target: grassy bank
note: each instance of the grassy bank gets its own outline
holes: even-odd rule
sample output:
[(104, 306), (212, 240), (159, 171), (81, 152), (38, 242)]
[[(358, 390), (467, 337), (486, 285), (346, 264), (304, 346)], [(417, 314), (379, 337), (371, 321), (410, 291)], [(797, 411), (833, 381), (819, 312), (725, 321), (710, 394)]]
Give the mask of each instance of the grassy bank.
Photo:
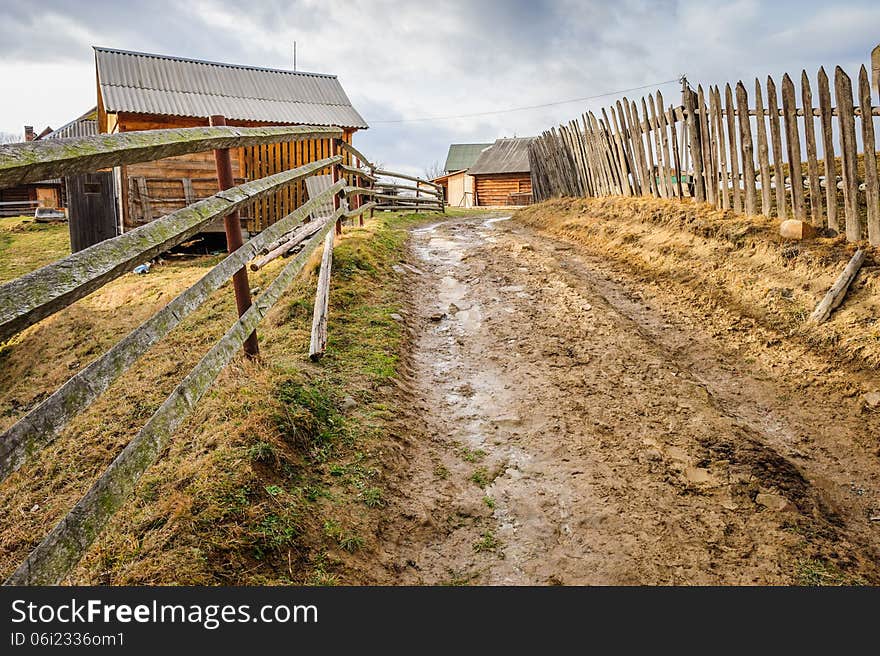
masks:
[[(71, 578), (72, 582), (112, 584), (323, 584), (367, 582), (385, 504), (384, 471), (402, 463), (395, 382), (403, 330), (392, 317), (402, 306), (401, 279), (392, 267), (400, 260), (409, 227), (430, 216), (380, 214), (363, 228), (348, 229), (335, 246), (327, 356), (317, 364), (308, 361), (307, 352), (318, 254), (259, 329), (263, 360), (257, 363), (237, 359), (223, 373), (163, 455), (142, 480), (135, 495), (116, 516)], [(111, 388), (90, 410), (79, 417), (51, 447), (0, 486), (0, 567), (5, 576), (90, 485), (181, 378), (234, 319), (231, 288), (227, 285)], [(4, 350), (0, 375), (2, 424), (7, 426), (70, 374), (204, 273), (217, 258), (196, 258), (154, 266), (147, 276), (128, 275), (24, 333)], [(252, 276), (252, 286), (265, 286), (283, 265), (281, 261)]]

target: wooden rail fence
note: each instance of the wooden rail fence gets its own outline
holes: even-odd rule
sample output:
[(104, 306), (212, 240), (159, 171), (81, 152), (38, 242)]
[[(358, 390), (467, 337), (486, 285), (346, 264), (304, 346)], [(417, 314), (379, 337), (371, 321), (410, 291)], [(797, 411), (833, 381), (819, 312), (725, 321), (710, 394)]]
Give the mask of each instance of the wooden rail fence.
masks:
[(801, 73), (799, 99), (792, 78), (786, 74), (781, 81), (781, 105), (774, 80), (769, 76), (764, 85), (756, 78), (751, 99), (746, 84), (691, 88), (684, 79), (680, 106), (666, 105), (659, 91), (637, 103), (624, 98), (598, 116), (589, 111), (578, 120), (547, 130), (529, 146), (532, 182), (536, 202), (559, 196), (592, 197), (615, 195), (689, 198), (739, 212), (803, 220), (835, 232), (844, 231), (849, 242), (866, 239), (873, 245), (880, 245), (880, 191), (874, 123), (880, 108), (872, 105), (872, 90), (867, 69), (862, 65), (854, 93), (852, 80), (840, 66), (835, 69), (833, 89), (836, 106), (832, 104), (832, 88), (826, 72), (820, 67), (814, 87), (805, 70)]
[[(125, 273), (190, 238), (214, 220), (224, 217), (229, 255), (185, 291), (74, 376), (0, 436), (0, 482), (57, 438), (63, 428), (106, 390), (159, 340), (165, 337), (229, 279), (234, 278), (239, 319), (186, 376), (82, 498), (9, 577), (5, 584), (56, 584), (66, 576), (132, 492), (140, 478), (168, 444), (176, 431), (239, 348), (256, 355), (256, 327), (306, 264), (311, 253), (324, 243), (324, 254), (317, 292), (310, 357), (322, 356), (326, 343), (331, 255), (335, 232), (341, 232), (343, 223), (378, 209), (445, 210), (442, 193), (434, 184), (403, 174), (377, 169), (356, 149), (342, 140), (339, 128), (304, 127), (231, 128), (223, 126), (223, 117), (211, 117), (216, 127), (147, 131), (0, 146), (0, 187), (195, 152), (214, 151), (221, 191), (109, 240), (99, 243), (0, 286), (0, 342), (73, 303)], [(334, 138), (331, 157), (235, 186), (226, 154), (229, 148), (315, 139)], [(237, 209), (329, 168), (332, 172), (330, 184), (283, 218), (244, 243)], [(258, 269), (275, 258), (291, 255), (292, 259), (256, 299), (250, 299), (246, 268)], [(417, 184), (384, 182), (379, 186), (379, 176), (403, 179)]]

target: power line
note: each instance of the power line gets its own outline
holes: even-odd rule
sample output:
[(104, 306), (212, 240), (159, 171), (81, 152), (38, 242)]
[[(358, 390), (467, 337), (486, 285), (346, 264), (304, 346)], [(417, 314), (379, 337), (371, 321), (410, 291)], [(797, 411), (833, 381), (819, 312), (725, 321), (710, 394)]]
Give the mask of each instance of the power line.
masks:
[(426, 117), (407, 119), (369, 121), (371, 125), (382, 124), (394, 124), (470, 118), (524, 111), (593, 100), (605, 97), (618, 95), (631, 92), (680, 82), (680, 78), (616, 91), (607, 92), (600, 94), (578, 98), (547, 103), (513, 108), (456, 115)]

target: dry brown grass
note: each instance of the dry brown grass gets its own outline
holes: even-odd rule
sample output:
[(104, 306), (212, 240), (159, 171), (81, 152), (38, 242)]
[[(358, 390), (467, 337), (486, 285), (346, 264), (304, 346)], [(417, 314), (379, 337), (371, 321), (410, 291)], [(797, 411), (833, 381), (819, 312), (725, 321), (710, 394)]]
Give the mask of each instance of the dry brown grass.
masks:
[[(365, 565), (382, 512), (382, 470), (395, 463), (400, 446), (395, 436), (395, 377), (402, 329), (388, 316), (400, 309), (401, 289), (391, 265), (398, 261), (408, 225), (424, 218), (384, 215), (362, 229), (348, 230), (335, 249), (328, 354), (318, 365), (307, 360), (315, 261), (296, 281), (259, 329), (263, 359), (256, 363), (238, 359), (225, 370), (159, 460), (144, 476), (133, 498), (118, 513), (68, 581), (115, 584), (259, 584), (369, 581)], [(53, 444), (0, 485), (0, 570), (6, 576), (92, 483), (186, 373), (235, 319), (232, 291), (228, 284), (119, 380)], [(4, 349), (0, 363), (0, 410), (6, 427), (75, 371), (201, 276), (217, 258), (201, 258), (156, 266), (145, 276), (127, 275), (27, 331)], [(284, 263), (278, 262), (251, 276), (251, 286), (265, 286)]]
[(877, 294), (880, 283), (875, 249), (868, 248), (868, 259), (843, 306), (834, 313), (832, 320), (818, 327), (807, 325), (806, 318), (836, 278), (858, 245), (846, 243), (843, 237), (819, 238), (803, 242), (788, 242), (778, 236), (778, 221), (761, 216), (747, 216), (694, 203), (659, 199), (608, 198), (602, 199), (560, 199), (533, 206), (516, 214), (519, 220), (588, 247), (589, 251), (620, 261), (654, 279), (667, 280), (682, 285), (682, 292), (692, 294), (695, 302), (732, 309), (777, 331), (803, 339), (814, 347), (827, 349), (838, 358), (880, 367), (880, 301)]

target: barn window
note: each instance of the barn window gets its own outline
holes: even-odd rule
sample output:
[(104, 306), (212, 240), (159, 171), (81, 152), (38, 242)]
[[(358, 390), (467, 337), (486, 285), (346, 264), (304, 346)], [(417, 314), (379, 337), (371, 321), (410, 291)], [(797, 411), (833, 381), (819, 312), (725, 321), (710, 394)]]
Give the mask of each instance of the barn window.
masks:
[(101, 193), (101, 184), (96, 182), (84, 182), (84, 193), (87, 194), (96, 194), (96, 195)]

